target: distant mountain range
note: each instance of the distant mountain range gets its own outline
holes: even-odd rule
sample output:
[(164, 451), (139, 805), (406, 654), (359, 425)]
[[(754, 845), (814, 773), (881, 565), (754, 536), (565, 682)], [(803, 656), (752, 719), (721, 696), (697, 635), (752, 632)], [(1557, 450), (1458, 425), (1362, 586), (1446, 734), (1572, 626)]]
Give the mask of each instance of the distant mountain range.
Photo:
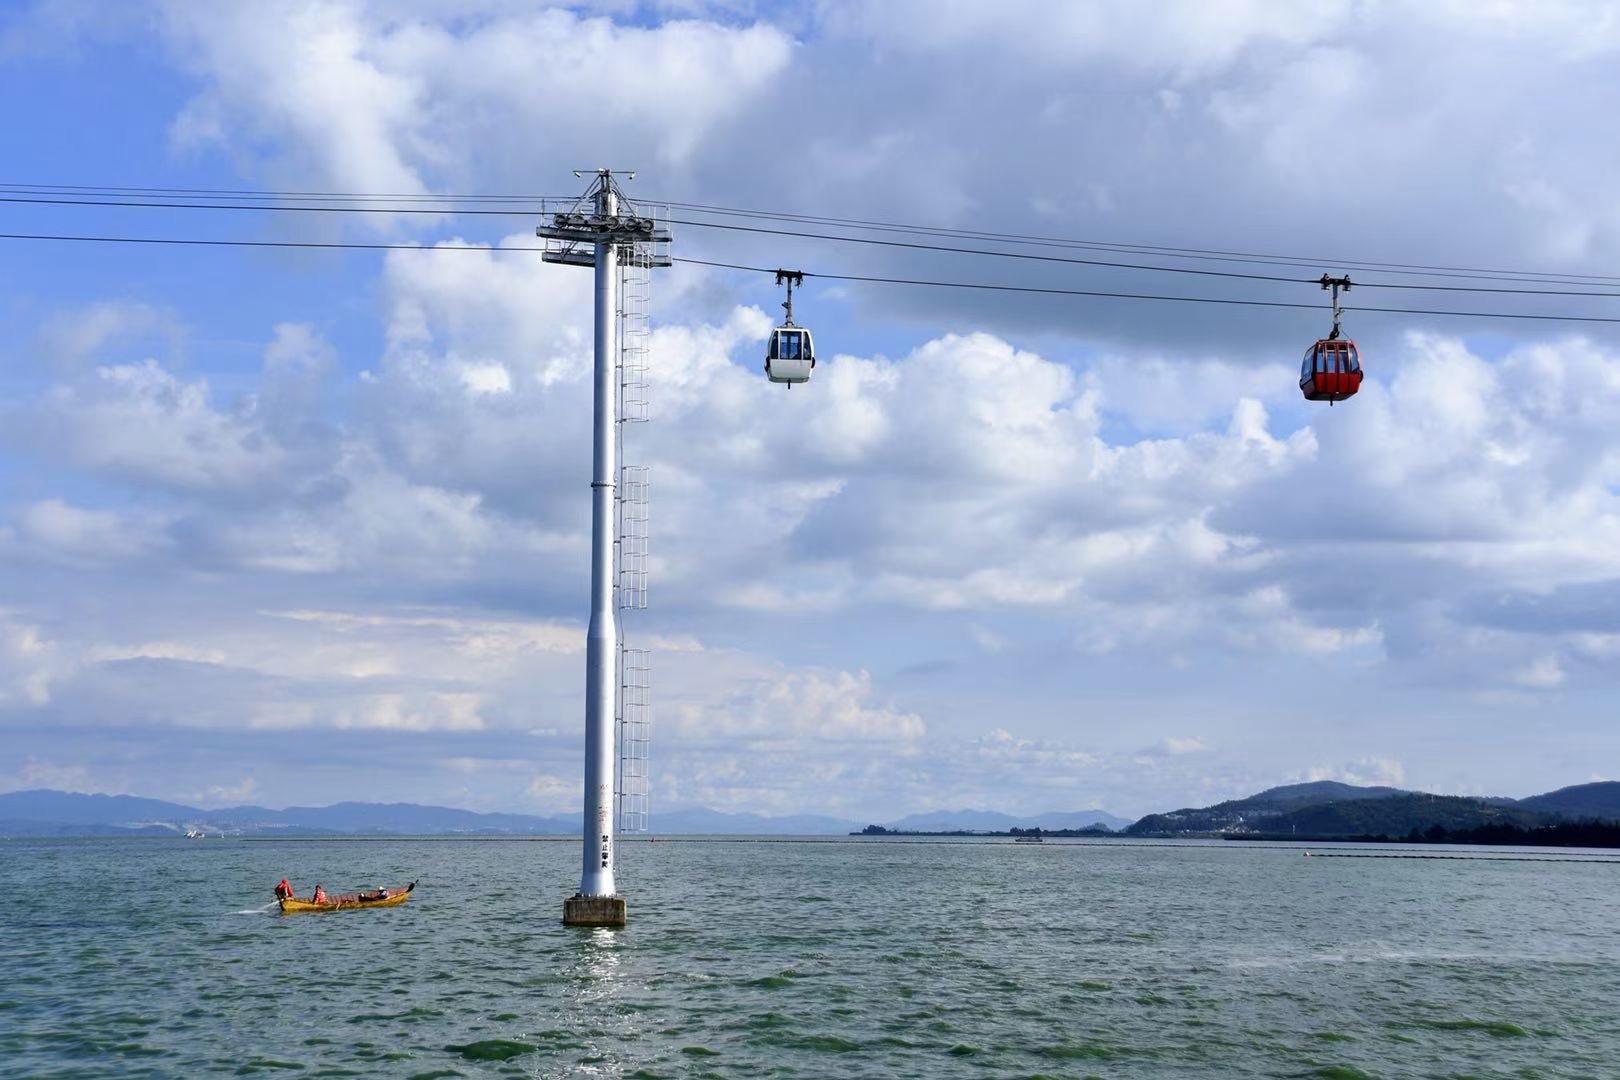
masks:
[(0, 794), (0, 836), (176, 835), (194, 829), (208, 834), (309, 836), (316, 835), (371, 834), (431, 835), (442, 834), (494, 835), (513, 834), (535, 835), (579, 833), (578, 815), (549, 817), (509, 814), (485, 814), (462, 810), (402, 803), (390, 804), (346, 802), (327, 807), (291, 807), (280, 811), (252, 805), (206, 810), (164, 801), (127, 796), (90, 795), (44, 790), (32, 790)]
[[(387, 804), (346, 802), (326, 807), (291, 807), (281, 811), (253, 805), (207, 810), (164, 801), (130, 796), (87, 795), (47, 790), (0, 793), (0, 837), (42, 836), (183, 835), (190, 829), (212, 835), (295, 836), (348, 835), (578, 835), (580, 826), (579, 814), (544, 816), (490, 813), (404, 803)], [(845, 835), (866, 823), (815, 815), (770, 816), (726, 813), (697, 808), (654, 813), (650, 823), (657, 834)], [(1063, 812), (1025, 818), (985, 811), (963, 810), (913, 815), (890, 824), (903, 830), (1005, 831), (1012, 827), (1077, 828), (1100, 822), (1117, 830), (1130, 822), (1098, 810)]]
[[(1272, 788), (1243, 799), (1147, 816), (1133, 823), (1100, 810), (1068, 811), (1021, 817), (983, 810), (932, 811), (882, 823), (888, 830), (907, 832), (1006, 832), (1014, 828), (1079, 829), (1100, 825), (1133, 837), (1168, 837), (1285, 834), (1318, 837), (1370, 835), (1403, 836), (1438, 825), (1454, 831), (1492, 824), (1536, 825), (1593, 819), (1620, 821), (1620, 782), (1600, 782), (1569, 787), (1524, 799), (1459, 797), (1323, 781)], [(209, 835), (268, 836), (407, 835), (579, 835), (578, 814), (542, 816), (477, 812), (425, 805), (346, 802), (326, 807), (292, 807), (279, 811), (253, 805), (207, 810), (154, 799), (35, 790), (0, 794), (0, 837), (77, 836), (173, 836), (196, 830)], [(664, 835), (845, 835), (870, 823), (815, 815), (771, 816), (726, 813), (697, 808), (652, 814), (652, 831)]]
[(1150, 837), (1223, 836), (1253, 834), (1282, 834), (1318, 837), (1380, 835), (1402, 837), (1437, 825), (1449, 830), (1471, 829), (1495, 823), (1531, 827), (1565, 821), (1596, 819), (1620, 822), (1620, 782), (1607, 781), (1574, 786), (1523, 799), (1444, 796), (1385, 787), (1361, 787), (1334, 782), (1319, 782), (1272, 788), (1244, 799), (1228, 801), (1202, 808), (1188, 808), (1144, 817), (1125, 830), (1127, 835)]

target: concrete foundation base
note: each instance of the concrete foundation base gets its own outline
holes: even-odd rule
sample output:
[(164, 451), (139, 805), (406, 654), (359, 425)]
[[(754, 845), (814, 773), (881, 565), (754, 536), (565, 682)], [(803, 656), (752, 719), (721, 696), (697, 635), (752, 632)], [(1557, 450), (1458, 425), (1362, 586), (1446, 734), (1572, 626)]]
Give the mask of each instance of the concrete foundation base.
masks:
[(564, 926), (599, 927), (621, 927), (626, 925), (626, 900), (618, 896), (585, 896), (577, 894), (565, 900), (563, 919)]

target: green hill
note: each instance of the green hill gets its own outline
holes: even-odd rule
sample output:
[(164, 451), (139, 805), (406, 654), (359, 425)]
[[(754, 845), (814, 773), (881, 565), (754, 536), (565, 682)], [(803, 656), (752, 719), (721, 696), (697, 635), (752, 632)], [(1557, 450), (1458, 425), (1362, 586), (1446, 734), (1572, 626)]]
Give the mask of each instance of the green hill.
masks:
[(1320, 781), (1272, 788), (1243, 799), (1230, 800), (1205, 808), (1184, 808), (1161, 814), (1148, 815), (1124, 830), (1127, 836), (1165, 836), (1279, 831), (1276, 823), (1287, 815), (1317, 806), (1347, 801), (1377, 801), (1408, 794), (1392, 787), (1364, 787), (1331, 781)]
[(1559, 814), (1569, 818), (1620, 821), (1620, 781), (1604, 781), (1567, 787), (1518, 801), (1518, 806)]
[(1270, 788), (1242, 801), (1255, 804), (1266, 803), (1273, 804), (1314, 805), (1326, 802), (1350, 799), (1372, 799), (1407, 794), (1403, 789), (1384, 786), (1360, 786), (1334, 781), (1316, 781)]
[(1620, 783), (1608, 782), (1580, 785), (1520, 800), (1435, 795), (1386, 787), (1363, 787), (1326, 781), (1272, 788), (1244, 799), (1230, 800), (1204, 808), (1188, 808), (1146, 816), (1124, 830), (1126, 835), (1151, 837), (1226, 836), (1257, 834), (1292, 834), (1317, 837), (1380, 835), (1402, 837), (1438, 826), (1451, 832), (1495, 825), (1510, 825), (1531, 828), (1563, 821), (1620, 820)]
[(1388, 798), (1343, 800), (1305, 808), (1277, 817), (1261, 831), (1317, 836), (1362, 835), (1404, 837), (1416, 828), (1420, 833), (1438, 824), (1448, 830), (1460, 830), (1495, 824), (1510, 824), (1527, 827), (1552, 823), (1557, 815), (1475, 798), (1412, 793)]

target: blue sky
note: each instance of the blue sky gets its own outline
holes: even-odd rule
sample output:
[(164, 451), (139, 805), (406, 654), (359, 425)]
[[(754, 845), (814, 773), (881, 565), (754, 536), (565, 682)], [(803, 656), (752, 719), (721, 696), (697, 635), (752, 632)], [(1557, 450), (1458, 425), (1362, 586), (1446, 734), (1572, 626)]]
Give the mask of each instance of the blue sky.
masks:
[[(653, 422), (630, 433), (630, 456), (653, 466), (653, 607), (626, 620), (655, 666), (654, 805), (879, 819), (969, 804), (1022, 813), (1098, 806), (1126, 816), (1316, 777), (1515, 796), (1614, 774), (1620, 648), (1620, 352), (1605, 326), (1374, 314), (1366, 306), (1620, 314), (1608, 300), (1355, 290), (1347, 322), (1369, 364), (1362, 394), (1331, 410), (1298, 400), (1296, 364), (1327, 314), (812, 282), (795, 305), (825, 360), (812, 384), (789, 393), (762, 380), (759, 357), (780, 298), (767, 277), (681, 264), (654, 282)], [(1609, 274), (1620, 252), (1619, 147), (1598, 132), (1620, 95), (1620, 23), (1604, 4), (1194, 3), (577, 4), (328, 2), (208, 5), (13, 3), (0, 8), (0, 90), (15, 107), (0, 141), (4, 183), (360, 192), (573, 193), (575, 167), (636, 167), (632, 194), (655, 199), (1040, 235), (1354, 260)], [(0, 786), (127, 792), (215, 805), (403, 798), (492, 810), (558, 812), (578, 805), (588, 533), (589, 275), (521, 253), (275, 251), (0, 243)], [(1324, 303), (1315, 288), (947, 255), (683, 228), (677, 255), (815, 271)], [(532, 245), (532, 219), (303, 215), (0, 204), (0, 232)]]

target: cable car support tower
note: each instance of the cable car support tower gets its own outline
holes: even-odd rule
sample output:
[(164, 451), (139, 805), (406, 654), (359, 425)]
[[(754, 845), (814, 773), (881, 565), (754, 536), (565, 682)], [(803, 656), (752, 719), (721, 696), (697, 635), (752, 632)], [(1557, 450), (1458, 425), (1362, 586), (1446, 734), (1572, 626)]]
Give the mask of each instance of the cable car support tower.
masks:
[(618, 609), (646, 607), (648, 535), (647, 468), (622, 463), (622, 425), (647, 420), (648, 310), (651, 268), (671, 266), (670, 231), (655, 212), (639, 210), (627, 199), (611, 169), (600, 169), (591, 188), (578, 201), (549, 206), (544, 201), (537, 236), (546, 239), (545, 262), (595, 268), (591, 612), (587, 636), (582, 877), (578, 893), (564, 901), (563, 923), (576, 926), (623, 926), (626, 921), (626, 900), (617, 892), (615, 833), (646, 830), (650, 712), (647, 652), (625, 648), (617, 618)]

